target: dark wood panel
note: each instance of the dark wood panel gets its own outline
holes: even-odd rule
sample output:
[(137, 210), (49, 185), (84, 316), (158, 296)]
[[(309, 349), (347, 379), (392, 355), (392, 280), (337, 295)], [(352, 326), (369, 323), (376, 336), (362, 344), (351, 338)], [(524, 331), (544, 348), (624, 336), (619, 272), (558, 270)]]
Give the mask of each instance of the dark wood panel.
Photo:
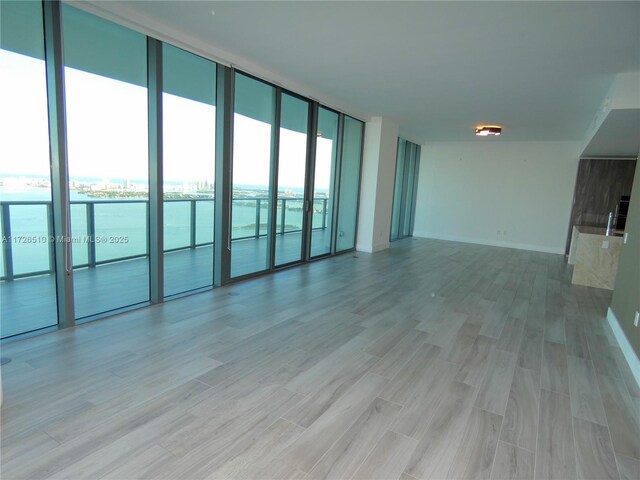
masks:
[(579, 164), (573, 201), (573, 205), (569, 225), (565, 253), (569, 251), (572, 229), (574, 225), (606, 227), (609, 212), (614, 211), (622, 195), (630, 195), (637, 161), (629, 160), (581, 159)]

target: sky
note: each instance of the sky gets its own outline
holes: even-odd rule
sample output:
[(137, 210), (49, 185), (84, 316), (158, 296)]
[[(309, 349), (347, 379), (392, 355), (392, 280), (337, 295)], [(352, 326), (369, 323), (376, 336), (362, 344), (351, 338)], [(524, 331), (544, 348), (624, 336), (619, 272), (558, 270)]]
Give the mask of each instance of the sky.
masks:
[(48, 122), (46, 104), (46, 88), (44, 62), (0, 49), (0, 104), (2, 108), (0, 116), (0, 173), (12, 173), (30, 175), (43, 175), (49, 170)]
[[(65, 84), (69, 170), (70, 180), (84, 178), (146, 180), (148, 176), (147, 113), (147, 91), (144, 87), (65, 67)], [(0, 162), (0, 174), (49, 176), (49, 151), (45, 72), (44, 61), (5, 50), (0, 50)], [(165, 182), (214, 182), (215, 134), (215, 106), (165, 93), (163, 97), (164, 176)], [(233, 185), (263, 186), (268, 185), (271, 125), (235, 113), (234, 120), (234, 158)], [(306, 134), (281, 128), (278, 178), (279, 190), (304, 186)], [(316, 160), (316, 190), (329, 189), (332, 141), (318, 137)]]

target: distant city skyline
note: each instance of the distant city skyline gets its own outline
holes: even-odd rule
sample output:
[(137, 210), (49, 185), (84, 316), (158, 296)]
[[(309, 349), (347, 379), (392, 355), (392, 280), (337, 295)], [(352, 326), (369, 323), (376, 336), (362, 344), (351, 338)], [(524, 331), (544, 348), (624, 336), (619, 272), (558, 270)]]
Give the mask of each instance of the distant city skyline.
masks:
[[(69, 180), (69, 186), (73, 189), (89, 186), (107, 187), (114, 188), (126, 188), (144, 185), (146, 190), (148, 183), (145, 179), (107, 178), (86, 177), (82, 178), (76, 178)], [(0, 188), (16, 188), (37, 185), (39, 188), (45, 186), (50, 187), (51, 181), (49, 176), (39, 175), (3, 174), (0, 177)], [(173, 188), (183, 187), (188, 186), (190, 190), (194, 187), (205, 189), (206, 188), (214, 190), (215, 184), (210, 184), (206, 181), (164, 181), (162, 186)], [(247, 185), (235, 184), (233, 189), (269, 189), (268, 185)], [(278, 191), (303, 191), (304, 187), (278, 185)], [(330, 189), (317, 188), (317, 192), (325, 192)], [(164, 190), (167, 191), (180, 191), (178, 190)]]

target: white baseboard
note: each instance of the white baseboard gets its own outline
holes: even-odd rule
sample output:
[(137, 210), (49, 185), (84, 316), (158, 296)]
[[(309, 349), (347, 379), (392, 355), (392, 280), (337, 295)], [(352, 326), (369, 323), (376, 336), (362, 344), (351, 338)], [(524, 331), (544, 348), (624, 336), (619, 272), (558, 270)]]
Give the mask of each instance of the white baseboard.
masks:
[(609, 306), (607, 314), (607, 320), (613, 331), (615, 337), (629, 366), (637, 384), (640, 386), (640, 361), (629, 341), (626, 335), (620, 326), (619, 322), (612, 309)]
[(361, 252), (370, 253), (375, 253), (389, 248), (390, 245), (388, 241), (384, 243), (375, 245), (368, 245), (358, 244), (356, 246), (356, 250)]
[(564, 249), (555, 247), (542, 246), (530, 244), (515, 243), (490, 240), (478, 238), (447, 235), (424, 232), (414, 232), (412, 236), (417, 237), (428, 238), (441, 240), (483, 245), (518, 249), (545, 253), (564, 254)]

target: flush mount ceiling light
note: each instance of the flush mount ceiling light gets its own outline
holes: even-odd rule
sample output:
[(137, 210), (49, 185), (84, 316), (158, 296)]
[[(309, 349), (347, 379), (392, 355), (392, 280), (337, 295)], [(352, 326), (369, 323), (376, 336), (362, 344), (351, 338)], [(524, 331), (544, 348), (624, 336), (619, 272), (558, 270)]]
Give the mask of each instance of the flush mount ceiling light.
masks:
[(475, 128), (475, 136), (498, 136), (501, 134), (502, 128), (501, 126), (497, 126), (493, 125), (490, 126), (486, 125), (482, 125)]

